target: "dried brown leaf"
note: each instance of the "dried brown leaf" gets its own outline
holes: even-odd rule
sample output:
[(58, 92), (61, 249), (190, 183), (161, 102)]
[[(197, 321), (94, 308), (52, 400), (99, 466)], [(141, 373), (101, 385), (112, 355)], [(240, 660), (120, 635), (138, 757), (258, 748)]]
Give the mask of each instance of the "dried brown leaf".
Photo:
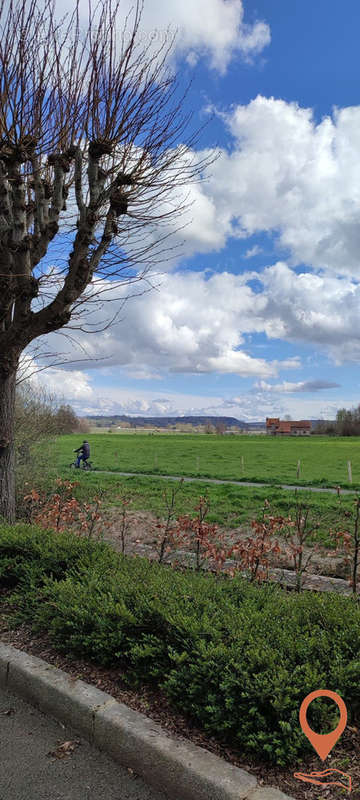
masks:
[(71, 755), (75, 748), (80, 745), (80, 740), (70, 740), (62, 742), (54, 751), (49, 751), (48, 755), (58, 759), (64, 759), (67, 755)]

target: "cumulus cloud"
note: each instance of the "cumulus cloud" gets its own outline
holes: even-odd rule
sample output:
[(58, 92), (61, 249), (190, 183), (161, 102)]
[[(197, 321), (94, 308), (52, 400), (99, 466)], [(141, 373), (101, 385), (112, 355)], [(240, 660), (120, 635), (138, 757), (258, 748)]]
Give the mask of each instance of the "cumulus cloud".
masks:
[[(118, 382), (123, 374), (134, 381), (163, 380), (170, 374), (233, 374), (241, 378), (253, 378), (259, 391), (284, 394), (314, 392), (337, 387), (337, 383), (323, 382), (317, 380), (270, 382), (282, 372), (299, 369), (303, 364), (296, 352), (282, 359), (267, 356), (267, 347), (272, 340), (314, 346), (336, 364), (360, 361), (360, 285), (348, 278), (297, 272), (281, 261), (257, 273), (258, 288), (255, 292), (252, 287), (253, 271), (241, 274), (196, 272), (171, 273), (163, 277), (159, 290), (129, 300), (122, 310), (118, 324), (95, 335), (71, 330), (71, 340), (56, 333), (38, 340), (46, 352), (61, 352), (62, 361), (73, 360), (66, 373), (75, 393), (88, 391), (88, 385), (76, 378), (77, 360), (82, 358), (87, 368), (98, 374), (104, 369)], [(110, 287), (107, 304), (98, 308), (92, 306), (91, 325), (99, 329), (105, 317), (110, 318), (119, 307), (119, 292)], [(260, 347), (257, 337), (252, 341), (253, 334), (265, 334)], [(53, 380), (59, 374), (59, 386), (62, 382), (61, 374), (52, 371)]]
[(277, 99), (259, 96), (247, 105), (236, 106), (230, 113), (221, 115), (233, 138), (233, 144), (213, 166), (208, 192), (216, 206), (231, 208), (239, 236), (248, 236), (260, 231), (278, 231), (281, 246), (289, 250), (294, 263), (305, 263), (310, 266), (360, 277), (360, 227), (358, 223), (360, 200), (360, 106), (338, 109), (317, 123), (311, 109)]
[[(238, 276), (228, 273), (214, 274), (209, 277), (204, 273), (187, 272), (165, 275), (160, 290), (131, 299), (125, 306), (119, 324), (94, 336), (75, 331), (74, 337), (82, 348), (80, 356), (98, 359), (90, 366), (122, 367), (138, 377), (172, 372), (179, 373), (232, 373), (242, 377), (267, 378), (275, 377), (281, 368), (297, 368), (300, 360), (296, 357), (270, 361), (256, 357), (249, 351), (244, 338), (244, 333), (264, 330), (264, 311), (268, 301), (265, 294), (255, 293), (247, 283), (248, 275)], [(61, 349), (68, 357), (79, 358), (79, 351), (74, 350), (72, 342), (66, 339), (59, 345), (58, 334), (52, 334), (47, 339), (47, 347), (54, 351)], [(110, 287), (105, 311), (110, 319), (119, 305), (119, 292), (114, 290), (112, 301)], [(98, 315), (92, 310), (91, 322), (94, 327), (103, 315), (105, 310), (99, 308)]]
[[(290, 265), (305, 264), (311, 268), (360, 279), (360, 227), (358, 222), (360, 203), (360, 105), (336, 110), (317, 123), (311, 109), (278, 99), (259, 96), (248, 104), (234, 107), (231, 112), (219, 114), (233, 138), (226, 149), (220, 150), (220, 157), (209, 169), (206, 183), (189, 188), (188, 198), (192, 206), (184, 222), (188, 223), (181, 233), (185, 255), (224, 249), (230, 237), (245, 239), (260, 232), (276, 233), (280, 247), (288, 252)], [(256, 243), (245, 252), (246, 259), (259, 254), (262, 249)], [(173, 202), (182, 202), (181, 190)]]
[(59, 368), (50, 368), (44, 372), (36, 372), (36, 362), (34, 362), (34, 371), (28, 371), (29, 378), (34, 386), (37, 387), (45, 385), (48, 391), (60, 400), (64, 399), (68, 403), (77, 405), (82, 404), (90, 399), (93, 395), (93, 391), (89, 375), (82, 371), (77, 369), (70, 372), (65, 369)]
[[(205, 372), (232, 373), (264, 380), (286, 369), (297, 369), (302, 363), (297, 355), (278, 361), (269, 361), (255, 357), (256, 349), (246, 344), (246, 334), (265, 333), (269, 340), (282, 340), (314, 346), (339, 364), (345, 361), (358, 363), (360, 359), (360, 285), (349, 278), (298, 272), (281, 261), (256, 274), (261, 290), (254, 291), (251, 287), (253, 272), (236, 275), (226, 272), (213, 274), (209, 278), (203, 273), (179, 273), (167, 275), (159, 291), (133, 301), (127, 307), (127, 317), (131, 323), (124, 340), (122, 325), (114, 335), (124, 343), (116, 345), (121, 364), (131, 351), (131, 361), (149, 364), (158, 368), (178, 372)], [(112, 331), (107, 347), (114, 346)]]
[[(235, 295), (242, 294), (240, 309), (243, 315), (240, 325), (236, 322), (237, 342), (229, 345), (232, 352), (242, 344), (242, 333), (263, 330), (269, 337), (316, 343), (339, 361), (360, 359), (360, 349), (356, 332), (359, 311), (360, 247), (360, 227), (357, 221), (360, 201), (360, 106), (338, 110), (319, 123), (315, 122), (311, 110), (301, 108), (296, 104), (270, 98), (258, 97), (246, 106), (239, 106), (223, 118), (233, 136), (232, 149), (222, 151), (221, 158), (212, 165), (207, 183), (185, 188), (191, 207), (183, 221), (185, 228), (178, 233), (172, 243), (184, 242), (183, 255), (222, 250), (231, 236), (246, 238), (259, 231), (278, 231), (281, 245), (289, 249), (291, 254), (290, 264), (279, 263), (252, 274), (264, 287), (255, 299), (249, 287), (234, 277)], [(165, 340), (173, 333), (185, 350), (184, 363), (177, 363), (176, 369), (188, 369), (186, 356), (193, 340), (192, 323), (183, 322), (179, 333), (177, 323), (169, 325), (164, 311)], [(211, 311), (217, 317), (232, 293), (231, 278), (222, 279), (223, 291), (219, 295), (220, 310)], [(189, 277), (179, 289), (180, 295), (189, 291), (189, 314), (193, 315), (195, 284)], [(155, 312), (155, 329), (163, 327), (158, 304), (149, 297), (149, 309)], [(212, 367), (217, 365), (227, 371), (230, 360), (223, 361), (224, 350), (208, 354), (218, 360)], [(291, 266), (304, 262), (315, 271), (298, 274)], [(180, 206), (182, 190), (178, 189), (168, 201)], [(245, 252), (246, 259), (261, 252), (256, 243)], [(146, 370), (146, 360), (140, 351), (139, 360)], [(205, 369), (201, 358), (195, 370)], [(225, 324), (225, 335), (229, 337), (229, 327)], [(234, 358), (241, 368), (240, 356)], [(169, 269), (177, 261), (169, 260)]]
[[(138, 36), (138, 41), (145, 47), (157, 49), (160, 45), (169, 43), (176, 32), (174, 57), (185, 57), (191, 66), (196, 64), (200, 58), (205, 58), (211, 68), (224, 74), (232, 58), (239, 56), (248, 61), (260, 53), (270, 42), (271, 37), (269, 25), (265, 21), (259, 20), (250, 25), (245, 18), (246, 5), (240, 0), (196, 0), (196, 4), (191, 0), (147, 0), (144, 5)], [(118, 20), (120, 33), (127, 15), (131, 18), (134, 6), (131, 0), (123, 0), (119, 9)], [(81, 0), (80, 9), (82, 24), (86, 25), (87, 15), (87, 2)], [(61, 13), (73, 10), (73, 4), (68, 0), (61, 0)], [(56, 5), (60, 11), (60, 2)]]
[[(179, 258), (179, 254), (182, 258), (197, 254), (223, 250), (230, 237), (236, 235), (236, 227), (233, 210), (227, 198), (220, 195), (212, 185), (212, 180), (208, 179), (202, 183), (195, 183), (174, 189), (169, 194), (167, 201), (162, 203), (159, 207), (160, 212), (164, 214), (174, 208), (185, 208), (181, 221), (181, 225), (179, 230), (179, 220), (175, 217), (166, 223), (167, 230), (172, 233), (171, 245), (175, 247), (182, 246), (180, 251), (175, 250), (173, 256), (168, 262), (167, 269), (171, 269)], [(215, 157), (215, 151), (207, 149), (196, 153), (188, 150), (186, 154), (186, 161), (211, 159)], [(154, 235), (159, 234), (156, 228)], [(210, 174), (213, 167), (209, 166)]]
[[(251, 334), (265, 334), (268, 340), (284, 340), (294, 344), (303, 343), (314, 346), (338, 364), (345, 361), (358, 363), (360, 359), (360, 333), (358, 322), (360, 315), (360, 285), (348, 278), (297, 272), (281, 261), (256, 274), (261, 290), (254, 291), (251, 287), (253, 272), (236, 275), (227, 272), (210, 274), (198, 272), (175, 273), (164, 276), (159, 290), (132, 299), (124, 306), (118, 324), (93, 336), (79, 331), (73, 331), (71, 341), (56, 333), (44, 338), (47, 352), (62, 352), (62, 359), (89, 359), (88, 366), (93, 370), (121, 368), (130, 377), (138, 380), (159, 379), (170, 373), (199, 374), (205, 373), (232, 374), (264, 381), (274, 378), (283, 370), (298, 369), (302, 363), (298, 355), (281, 359), (258, 357), (259, 349), (251, 343)], [(92, 309), (91, 324), (100, 328), (105, 315), (110, 319), (119, 306), (119, 291), (110, 288), (104, 308)], [(321, 390), (321, 385), (288, 384), (301, 392)], [(79, 343), (76, 349), (73, 344), (73, 338)], [(76, 364), (71, 369), (72, 375), (77, 368)], [(266, 356), (266, 338), (264, 344)]]
[(172, 29), (176, 28), (178, 32), (176, 50), (179, 55), (187, 54), (188, 62), (193, 66), (202, 55), (208, 59), (211, 67), (221, 73), (225, 72), (232, 58), (239, 54), (247, 60), (260, 53), (270, 42), (270, 29), (268, 24), (260, 20), (251, 25), (246, 23), (244, 17), (244, 4), (239, 0), (199, 0), (195, 3), (190, 0), (169, 0), (171, 1), (160, 0), (147, 6), (144, 21), (149, 27), (154, 25), (163, 26), (166, 20)]
[(336, 363), (360, 361), (360, 332), (358, 323), (360, 312), (360, 286), (358, 282), (346, 277), (337, 277), (327, 274), (298, 273), (283, 262), (278, 263), (265, 269), (257, 276), (263, 285), (263, 292), (259, 293), (263, 301), (263, 328), (268, 337), (311, 344), (328, 353)]

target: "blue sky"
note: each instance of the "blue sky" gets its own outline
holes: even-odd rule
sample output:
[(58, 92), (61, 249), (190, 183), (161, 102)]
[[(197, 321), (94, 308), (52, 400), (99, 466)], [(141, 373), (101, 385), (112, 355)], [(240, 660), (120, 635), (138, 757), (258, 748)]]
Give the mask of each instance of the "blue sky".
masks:
[[(352, 0), (343, 5), (322, 0), (191, 0), (145, 0), (142, 34), (163, 34), (169, 25), (179, 30), (173, 64), (184, 78), (194, 78), (187, 104), (194, 110), (194, 125), (209, 119), (197, 149), (218, 147), (221, 155), (211, 168), (204, 184), (191, 190), (193, 203), (183, 236), (182, 254), (155, 279), (159, 289), (127, 302), (115, 327), (86, 343), (88, 352), (99, 360), (54, 367), (40, 377), (52, 391), (62, 395), (81, 414), (226, 414), (250, 421), (289, 414), (294, 418), (333, 418), (338, 407), (358, 405), (360, 398), (360, 171), (359, 4)], [(58, 350), (64, 346), (57, 336)]]

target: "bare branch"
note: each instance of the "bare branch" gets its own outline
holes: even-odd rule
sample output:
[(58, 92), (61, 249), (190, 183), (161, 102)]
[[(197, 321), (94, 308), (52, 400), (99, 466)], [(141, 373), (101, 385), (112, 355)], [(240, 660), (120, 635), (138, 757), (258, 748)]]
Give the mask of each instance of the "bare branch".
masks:
[(196, 134), (187, 135), (189, 116), (183, 112), (186, 91), (182, 93), (175, 76), (166, 68), (173, 41), (165, 42), (156, 50), (142, 46), (138, 35), (142, 10), (142, 0), (136, 0), (119, 34), (118, 21), (121, 17), (121, 0), (89, 0), (87, 27), (80, 26), (80, 0), (75, 0), (72, 12), (59, 20), (55, 10), (55, 0), (0, 0), (0, 514), (13, 517), (2, 505), (1, 487), (12, 470), (14, 380), (22, 351), (40, 337), (69, 325), (83, 326), (83, 311), (110, 287), (121, 286), (118, 309), (123, 308), (123, 286), (138, 283), (151, 271), (173, 256), (169, 237), (184, 226), (184, 212), (188, 207), (187, 187), (202, 179), (214, 156), (209, 152), (195, 157)]

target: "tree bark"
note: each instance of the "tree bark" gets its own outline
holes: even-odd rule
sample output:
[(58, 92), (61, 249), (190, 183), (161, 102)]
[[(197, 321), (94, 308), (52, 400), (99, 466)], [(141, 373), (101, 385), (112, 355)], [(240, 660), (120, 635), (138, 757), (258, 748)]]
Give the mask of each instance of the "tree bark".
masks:
[(16, 371), (7, 375), (0, 374), (0, 517), (12, 524), (15, 520), (15, 444), (14, 439), (15, 417), (15, 395)]

